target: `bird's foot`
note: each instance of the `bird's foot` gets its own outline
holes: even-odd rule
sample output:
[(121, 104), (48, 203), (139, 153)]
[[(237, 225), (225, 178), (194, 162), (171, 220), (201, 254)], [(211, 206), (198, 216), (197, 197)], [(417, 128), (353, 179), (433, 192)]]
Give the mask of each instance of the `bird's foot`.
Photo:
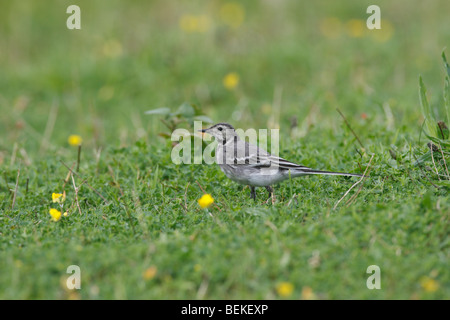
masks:
[(276, 200), (275, 196), (272, 194), (265, 202), (265, 204), (268, 204), (271, 199), (272, 206), (273, 205), (274, 205)]
[(276, 204), (275, 203), (275, 199), (276, 200), (273, 192), (273, 188), (269, 186), (266, 186), (266, 189), (269, 193), (269, 197), (266, 201), (265, 204), (269, 204), (268, 203), (270, 199), (272, 201), (272, 205)]

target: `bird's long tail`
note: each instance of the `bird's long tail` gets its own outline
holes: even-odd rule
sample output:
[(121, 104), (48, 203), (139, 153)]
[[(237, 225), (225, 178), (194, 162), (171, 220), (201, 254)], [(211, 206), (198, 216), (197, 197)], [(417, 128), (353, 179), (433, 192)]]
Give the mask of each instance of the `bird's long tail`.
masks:
[(360, 174), (348, 173), (334, 172), (317, 170), (313, 169), (305, 168), (301, 168), (303, 169), (299, 169), (291, 171), (292, 176), (295, 177), (305, 175), (310, 175), (314, 174), (321, 175), (326, 175), (345, 176), (349, 176), (362, 177), (364, 176)]

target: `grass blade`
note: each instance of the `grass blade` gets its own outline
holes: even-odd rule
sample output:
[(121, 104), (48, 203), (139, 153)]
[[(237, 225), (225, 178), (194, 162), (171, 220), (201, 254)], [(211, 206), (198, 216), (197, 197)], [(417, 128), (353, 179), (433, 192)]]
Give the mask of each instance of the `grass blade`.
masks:
[(445, 54), (445, 51), (443, 51), (442, 54), (443, 61), (444, 63), (444, 67), (445, 67), (447, 72), (447, 76), (450, 77), (450, 66), (447, 61)]
[(447, 120), (446, 124), (449, 125), (450, 123), (450, 83), (448, 75), (445, 79), (444, 90), (444, 103), (446, 111), (447, 116)]
[(442, 53), (442, 57), (447, 74), (445, 78), (444, 89), (444, 103), (446, 111), (447, 119), (447, 120), (446, 124), (449, 125), (450, 123), (450, 79), (449, 81), (450, 75), (450, 66), (447, 61), (444, 50)]

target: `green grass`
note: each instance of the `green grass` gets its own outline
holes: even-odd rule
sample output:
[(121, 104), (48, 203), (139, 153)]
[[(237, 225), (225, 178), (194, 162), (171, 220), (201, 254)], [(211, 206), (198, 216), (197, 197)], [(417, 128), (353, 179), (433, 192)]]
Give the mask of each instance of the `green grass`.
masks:
[[(446, 0), (411, 6), (408, 1), (381, 2), (382, 18), (393, 27), (382, 42), (365, 28), (367, 1), (346, 1), (334, 4), (324, 1), (309, 5), (282, 0), (278, 6), (268, 3), (241, 2), (245, 20), (236, 28), (228, 26), (220, 12), (225, 1), (194, 2), (174, 5), (164, 1), (140, 2), (132, 6), (124, 1), (78, 1), (82, 14), (82, 29), (74, 32), (65, 28), (67, 1), (3, 1), (0, 8), (0, 299), (305, 299), (305, 288), (311, 288), (317, 299), (450, 299), (448, 215), (450, 208), (447, 179), (434, 175), (434, 164), (428, 159), (421, 170), (414, 162), (428, 151), (421, 129), (424, 120), (419, 101), (428, 96), (429, 111), (436, 120), (445, 120), (441, 53), (450, 38), (447, 13), (450, 7)], [(275, 187), (276, 204), (266, 204), (266, 190), (257, 189), (257, 202), (250, 200), (250, 191), (227, 179), (216, 165), (175, 165), (170, 158), (172, 143), (157, 134), (170, 133), (157, 115), (144, 115), (147, 110), (165, 107), (175, 110), (185, 101), (196, 104), (205, 115), (217, 122), (229, 122), (242, 129), (280, 127), (280, 154), (285, 158), (317, 169), (350, 172), (364, 172), (373, 154), (369, 176), (332, 209), (358, 178), (312, 176), (285, 182)], [(73, 133), (83, 137), (80, 167), (74, 181), (78, 186), (86, 179), (78, 193), (81, 215), (77, 208), (72, 180), (64, 184), (70, 166), (77, 163), (77, 148), (69, 145), (66, 138)], [(179, 27), (183, 15), (206, 16), (211, 23), (208, 32), (187, 33)], [(50, 220), (51, 195), (64, 189), (68, 195), (63, 207), (70, 214), (56, 223)], [(81, 290), (71, 291), (64, 286), (69, 264), (81, 267)], [(381, 290), (367, 290), (367, 266), (378, 265), (381, 270)], [(215, 198), (215, 205), (204, 211), (196, 203), (203, 193), (197, 183)], [(236, 72), (241, 79), (234, 91), (225, 89), (221, 80), (230, 72)], [(354, 38), (348, 28), (354, 18), (363, 22), (363, 36)], [(295, 291), (285, 298), (276, 291), (281, 282), (291, 282)], [(326, 22), (335, 17), (341, 22), (335, 37), (327, 34)], [(361, 147), (337, 111), (339, 107), (365, 147)], [(419, 96), (419, 74), (426, 85), (428, 95)], [(157, 269), (153, 277), (144, 275), (149, 268)], [(299, 126), (291, 128), (291, 118), (296, 118)], [(177, 126), (191, 128), (189, 122)]]

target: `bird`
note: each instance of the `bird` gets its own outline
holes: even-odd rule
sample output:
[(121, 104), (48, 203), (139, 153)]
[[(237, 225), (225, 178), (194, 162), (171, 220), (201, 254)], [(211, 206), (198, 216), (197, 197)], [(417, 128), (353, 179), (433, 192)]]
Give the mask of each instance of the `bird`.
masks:
[(217, 142), (217, 146), (215, 152), (216, 158), (216, 162), (225, 175), (230, 179), (240, 184), (250, 186), (251, 198), (256, 202), (256, 187), (265, 187), (269, 194), (267, 201), (272, 198), (272, 203), (274, 202), (272, 186), (290, 178), (295, 178), (307, 175), (326, 175), (347, 176), (362, 177), (363, 175), (352, 173), (347, 173), (317, 170), (292, 162), (271, 154), (265, 150), (243, 140), (237, 134), (233, 126), (227, 123), (217, 123), (206, 129), (199, 130), (200, 132), (209, 134), (213, 136)]

